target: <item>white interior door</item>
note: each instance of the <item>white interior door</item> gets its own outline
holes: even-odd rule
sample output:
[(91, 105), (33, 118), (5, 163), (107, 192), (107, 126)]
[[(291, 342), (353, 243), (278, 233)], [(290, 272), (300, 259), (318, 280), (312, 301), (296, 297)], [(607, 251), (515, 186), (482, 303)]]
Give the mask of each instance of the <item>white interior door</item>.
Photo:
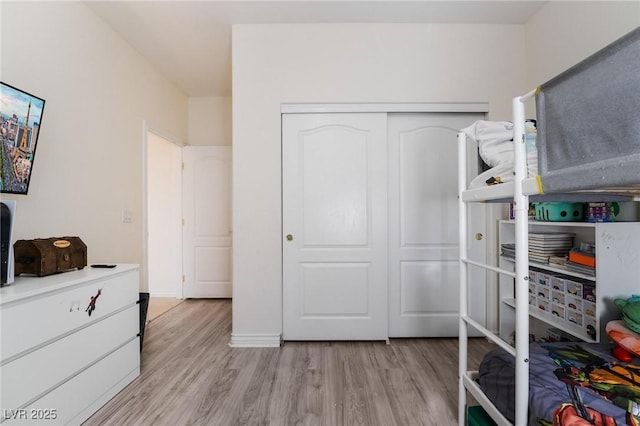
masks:
[[(459, 293), (457, 179), (457, 131), (484, 117), (482, 114), (456, 113), (421, 113), (417, 114), (390, 114), (388, 124), (389, 162), (389, 337), (437, 337), (458, 335)], [(476, 312), (474, 317), (484, 324), (485, 288), (485, 272), (476, 272), (474, 276), (474, 293), (472, 299)], [(484, 208), (480, 207), (474, 215), (472, 230), (484, 234)], [(475, 259), (484, 257), (484, 241), (474, 239)], [(477, 154), (470, 152), (475, 158), (470, 164), (477, 165)], [(476, 176), (476, 170), (471, 170), (469, 175)]]
[(386, 113), (368, 113), (364, 114), (283, 114), (283, 339), (288, 340), (379, 340), (388, 338), (387, 291), (387, 258)]
[(231, 254), (232, 250), (231, 199), (231, 148), (227, 146), (188, 146), (183, 148), (183, 276), (184, 283), (183, 292), (184, 298), (230, 298), (232, 294)]

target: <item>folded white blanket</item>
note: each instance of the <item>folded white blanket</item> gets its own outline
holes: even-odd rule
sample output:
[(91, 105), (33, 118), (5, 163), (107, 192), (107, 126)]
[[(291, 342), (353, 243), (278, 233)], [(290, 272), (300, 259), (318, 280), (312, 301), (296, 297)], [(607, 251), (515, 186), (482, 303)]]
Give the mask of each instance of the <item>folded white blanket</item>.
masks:
[[(461, 130), (470, 138), (478, 143), (479, 155), (490, 168), (473, 179), (470, 184), (470, 188), (483, 187), (489, 182), (508, 182), (514, 180), (514, 156), (513, 133), (513, 123), (504, 121), (492, 121), (478, 120), (468, 127)], [(529, 177), (537, 175), (537, 151), (535, 147), (535, 124), (527, 121), (526, 125), (527, 139), (527, 160)]]

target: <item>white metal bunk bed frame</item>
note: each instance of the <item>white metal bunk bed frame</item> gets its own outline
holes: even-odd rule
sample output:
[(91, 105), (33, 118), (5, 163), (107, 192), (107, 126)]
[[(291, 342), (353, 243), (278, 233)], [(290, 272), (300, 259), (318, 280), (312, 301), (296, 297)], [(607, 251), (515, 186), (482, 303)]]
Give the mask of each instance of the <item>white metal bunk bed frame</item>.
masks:
[[(543, 195), (543, 179), (547, 192), (562, 196), (563, 200), (588, 201), (620, 200), (640, 202), (640, 186), (636, 171), (640, 161), (640, 130), (636, 117), (640, 89), (637, 83), (637, 70), (640, 63), (640, 26), (526, 95), (513, 98), (513, 103), (515, 177), (513, 182), (467, 190), (466, 155), (466, 133), (458, 133), (459, 155), (460, 300), (459, 391), (459, 424), (463, 425), (466, 419), (467, 391), (471, 393), (493, 419), (500, 425), (511, 424), (488, 399), (474, 380), (477, 373), (467, 371), (468, 328), (473, 327), (515, 357), (515, 425), (527, 425), (528, 411), (529, 381), (528, 230), (529, 196)], [(564, 111), (563, 121), (573, 123), (569, 127), (547, 126), (554, 120), (545, 120), (546, 105), (555, 105), (545, 92), (561, 96), (575, 96), (574, 101), (589, 100), (579, 95), (592, 88), (594, 79), (609, 75), (609, 84), (603, 86), (598, 95), (616, 118), (626, 120), (626, 125), (611, 130), (608, 134), (597, 137), (592, 142), (624, 141), (625, 145), (618, 156), (602, 156), (602, 151), (579, 150), (561, 153), (551, 150), (546, 138), (553, 133), (567, 133), (578, 139), (592, 128), (602, 126), (580, 110)], [(468, 227), (466, 203), (490, 200), (513, 201), (515, 217), (515, 273), (469, 260), (467, 256)], [(508, 344), (482, 325), (469, 318), (468, 303), (469, 288), (468, 267), (479, 267), (515, 278), (515, 348)], [(539, 169), (541, 176), (527, 178), (524, 102), (536, 98), (539, 120)], [(568, 156), (589, 160), (581, 164), (566, 161)], [(576, 144), (575, 147), (588, 148), (588, 144)], [(572, 84), (564, 85), (571, 80)]]
[[(525, 110), (524, 103), (535, 97), (535, 90), (522, 96), (516, 97), (512, 100), (514, 131), (514, 143), (515, 175), (513, 183), (481, 188), (471, 191), (467, 191), (466, 155), (467, 140), (464, 132), (458, 133), (459, 194), (460, 308), (459, 337), (459, 393), (458, 422), (460, 426), (466, 425), (467, 391), (474, 397), (498, 425), (512, 425), (486, 396), (475, 380), (477, 372), (469, 371), (467, 365), (468, 343), (468, 327), (471, 326), (515, 357), (515, 425), (526, 425), (528, 413), (529, 381), (529, 370), (528, 359), (529, 353), (528, 258), (528, 217), (529, 195), (539, 193), (540, 189), (536, 178), (527, 178), (527, 172), (525, 138)], [(468, 259), (467, 254), (468, 237), (467, 202), (491, 200), (508, 199), (514, 203), (516, 256), (515, 261), (515, 273)], [(468, 271), (469, 266), (478, 267), (515, 278), (515, 301), (516, 307), (515, 348), (508, 344), (493, 332), (470, 318), (468, 308), (468, 298), (469, 292)]]

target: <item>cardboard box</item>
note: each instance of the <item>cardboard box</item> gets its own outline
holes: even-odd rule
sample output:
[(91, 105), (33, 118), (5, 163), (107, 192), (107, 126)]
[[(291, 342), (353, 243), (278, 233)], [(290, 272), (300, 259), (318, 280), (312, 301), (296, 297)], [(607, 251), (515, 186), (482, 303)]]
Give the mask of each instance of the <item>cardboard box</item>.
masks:
[(566, 288), (565, 283), (565, 279), (557, 276), (552, 276), (551, 279), (551, 287), (556, 290), (558, 290), (564, 292)]
[(574, 324), (579, 326), (583, 326), (583, 316), (581, 312), (576, 311), (567, 308), (565, 311), (566, 319), (566, 321)]
[(540, 272), (536, 273), (537, 279), (537, 283), (541, 285), (549, 286), (550, 284), (552, 275), (546, 273)]
[(560, 319), (565, 320), (565, 309), (564, 305), (557, 304), (555, 303), (551, 303), (550, 307), (552, 315), (556, 316)]
[(537, 305), (538, 309), (539, 309), (546, 312), (550, 312), (550, 302), (547, 300), (543, 298), (539, 297), (537, 297)]
[(586, 333), (593, 339), (595, 340), (597, 336), (596, 331), (596, 319), (588, 316), (584, 316), (584, 325)]
[(583, 288), (583, 299), (584, 299), (591, 302), (596, 302), (596, 286), (584, 285)]
[(551, 290), (551, 300), (552, 302), (560, 305), (565, 306), (565, 292), (552, 289)]
[(594, 322), (595, 321), (596, 315), (596, 305), (594, 302), (586, 301), (588, 300), (583, 300), (583, 314), (585, 315), (585, 319), (587, 317), (593, 318)]
[(547, 286), (538, 284), (536, 290), (536, 296), (539, 298), (543, 298), (548, 301), (552, 300), (551, 299), (550, 292), (550, 288)]
[(583, 292), (583, 287), (582, 283), (574, 281), (569, 279), (565, 279), (566, 293), (569, 294), (582, 298)]
[(582, 312), (583, 300), (581, 297), (572, 295), (573, 294), (566, 294), (565, 297), (565, 305), (567, 308)]

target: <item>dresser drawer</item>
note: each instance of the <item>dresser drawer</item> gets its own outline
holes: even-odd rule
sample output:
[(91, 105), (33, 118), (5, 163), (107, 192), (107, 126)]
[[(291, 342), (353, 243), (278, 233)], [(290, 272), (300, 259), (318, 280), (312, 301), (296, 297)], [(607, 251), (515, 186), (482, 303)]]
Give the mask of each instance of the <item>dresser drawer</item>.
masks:
[[(139, 375), (139, 338), (135, 338), (125, 345), (72, 378), (40, 399), (35, 401), (12, 418), (8, 418), (2, 425), (18, 425), (22, 424), (41, 425), (62, 425), (71, 424), (78, 425), (83, 422), (100, 407)], [(48, 415), (48, 419), (41, 418)]]
[[(6, 363), (7, 359), (37, 346), (47, 344), (51, 340), (93, 323), (121, 308), (136, 303), (139, 297), (138, 288), (138, 272), (136, 270), (102, 279), (91, 280), (80, 285), (27, 298), (3, 306), (1, 313), (2, 333), (2, 346), (0, 350), (2, 362)], [(91, 298), (96, 296), (100, 288), (101, 293), (95, 301), (95, 309), (90, 316), (87, 311)]]
[(2, 400), (1, 407), (8, 409), (14, 409), (21, 408), (30, 401), (63, 382), (80, 370), (86, 368), (137, 335), (139, 330), (139, 307), (134, 304), (125, 310), (97, 322), (88, 327), (54, 342), (2, 366)]

